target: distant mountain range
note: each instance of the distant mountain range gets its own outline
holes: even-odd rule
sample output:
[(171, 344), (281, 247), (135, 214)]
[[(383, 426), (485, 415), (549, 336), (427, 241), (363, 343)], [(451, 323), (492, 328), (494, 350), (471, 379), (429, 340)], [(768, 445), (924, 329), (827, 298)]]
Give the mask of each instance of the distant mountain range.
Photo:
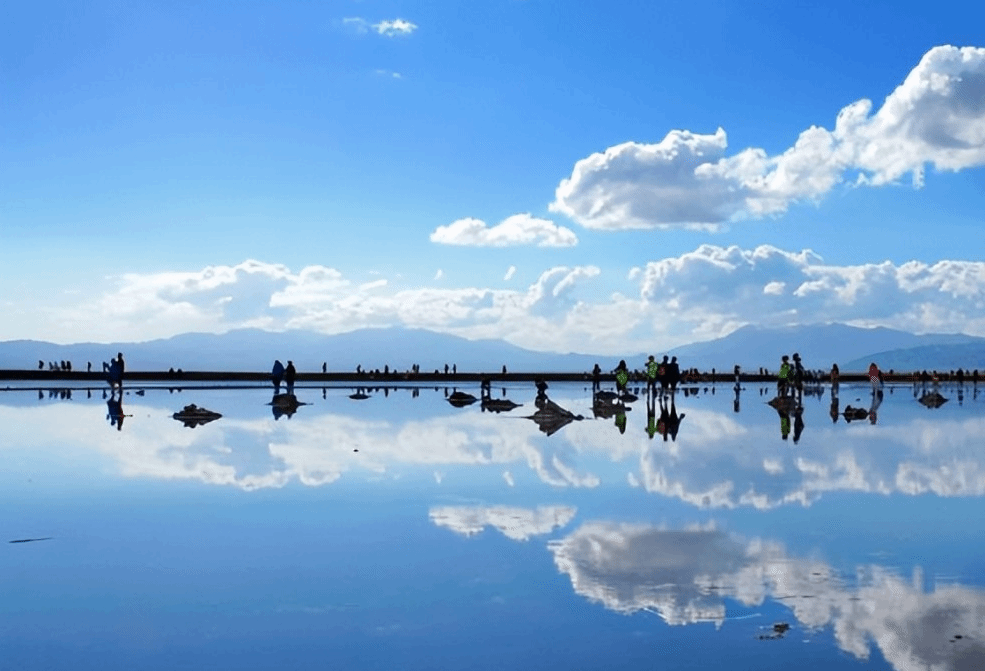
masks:
[[(424, 371), (443, 370), (445, 364), (456, 365), (460, 371), (499, 371), (504, 364), (512, 371), (589, 371), (596, 361), (607, 371), (614, 367), (620, 357), (583, 354), (558, 354), (529, 351), (499, 340), (471, 340), (421, 329), (379, 328), (329, 336), (300, 330), (278, 333), (252, 329), (235, 330), (221, 335), (196, 333), (140, 343), (85, 343), (66, 345), (26, 340), (0, 342), (0, 369), (36, 369), (38, 361), (72, 360), (74, 370), (84, 370), (91, 360), (94, 371), (122, 351), (129, 370), (162, 370), (265, 371), (275, 359), (293, 360), (299, 371), (320, 371), (324, 361), (332, 371), (390, 367), (405, 371), (416, 363)], [(664, 353), (677, 356), (682, 366), (727, 372), (737, 363), (750, 372), (762, 366), (776, 371), (782, 354), (799, 353), (808, 368), (829, 369), (834, 362), (845, 372), (862, 370), (875, 360), (883, 369), (953, 369), (959, 367), (985, 369), (985, 338), (962, 335), (917, 335), (885, 328), (866, 329), (835, 324), (767, 329), (747, 326), (717, 340), (687, 345), (663, 352), (652, 352), (659, 358)], [(643, 352), (624, 356), (631, 367), (642, 367), (647, 355)]]
[(754, 370), (762, 366), (774, 371), (779, 368), (781, 355), (799, 353), (806, 368), (827, 370), (836, 362), (844, 372), (864, 370), (874, 360), (883, 369), (904, 370), (917, 367), (914, 362), (922, 361), (919, 367), (950, 369), (959, 366), (985, 369), (985, 339), (961, 334), (932, 334), (918, 335), (886, 328), (861, 328), (838, 324), (763, 329), (752, 326), (743, 327), (723, 338), (676, 348), (670, 353), (677, 356), (684, 366), (694, 366), (704, 370), (730, 370), (737, 362), (746, 370)]

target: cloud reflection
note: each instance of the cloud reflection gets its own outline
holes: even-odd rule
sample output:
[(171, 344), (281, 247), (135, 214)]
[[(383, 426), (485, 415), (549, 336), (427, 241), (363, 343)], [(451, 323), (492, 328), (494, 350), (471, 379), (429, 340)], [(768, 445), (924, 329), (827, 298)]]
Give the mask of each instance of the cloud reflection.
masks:
[[(326, 485), (355, 472), (391, 477), (416, 466), (439, 481), (454, 467), (490, 467), (502, 475), (506, 487), (517, 483), (524, 464), (542, 483), (555, 487), (595, 487), (604, 482), (628, 485), (705, 508), (772, 508), (791, 504), (810, 505), (828, 492), (953, 496), (985, 496), (985, 471), (977, 439), (985, 433), (985, 418), (943, 419), (921, 415), (902, 423), (873, 426), (811, 425), (796, 450), (779, 442), (772, 422), (688, 406), (689, 427), (676, 442), (650, 441), (642, 429), (619, 436), (609, 421), (574, 422), (559, 434), (544, 438), (533, 423), (481, 412), (449, 412), (445, 406), (422, 405), (423, 414), (407, 419), (356, 416), (338, 412), (316, 414), (318, 408), (289, 422), (275, 422), (267, 415), (248, 420), (227, 415), (222, 420), (191, 432), (171, 419), (172, 409), (127, 403), (126, 412), (133, 415), (122, 432), (108, 436), (100, 406), (71, 403), (0, 409), (0, 425), (5, 427), (0, 449), (33, 448), (79, 450), (108, 459), (122, 475), (174, 479), (192, 479), (250, 490), (283, 486), (293, 480), (309, 486)], [(583, 408), (587, 399), (562, 399), (573, 408)]]
[(643, 611), (656, 613), (670, 625), (684, 625), (708, 620), (720, 627), (726, 618), (726, 599), (735, 600), (750, 608), (770, 599), (783, 602), (806, 630), (832, 626), (838, 647), (860, 659), (869, 659), (872, 643), (898, 671), (981, 669), (985, 663), (985, 591), (962, 586), (948, 586), (929, 593), (891, 571), (877, 566), (861, 568), (862, 584), (852, 587), (821, 560), (790, 557), (780, 543), (758, 540), (746, 541), (711, 527), (671, 531), (646, 525), (593, 522), (585, 524), (566, 537), (548, 544), (560, 572), (568, 575), (576, 593), (609, 609), (627, 614)]
[(442, 506), (430, 508), (429, 516), (433, 523), (465, 536), (475, 536), (488, 526), (495, 528), (508, 538), (519, 541), (525, 541), (533, 536), (547, 534), (556, 529), (566, 526), (575, 516), (577, 508), (569, 506), (539, 506), (535, 509), (506, 506)]

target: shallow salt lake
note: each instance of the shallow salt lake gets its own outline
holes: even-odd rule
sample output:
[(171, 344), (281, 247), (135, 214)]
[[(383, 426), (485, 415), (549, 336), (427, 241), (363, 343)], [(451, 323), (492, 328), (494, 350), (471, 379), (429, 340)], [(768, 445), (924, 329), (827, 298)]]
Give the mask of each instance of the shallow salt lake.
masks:
[[(767, 404), (775, 389), (750, 384), (737, 395), (729, 384), (679, 389), (661, 424), (661, 404), (641, 396), (624, 411), (594, 405), (590, 387), (552, 383), (549, 400), (582, 419), (558, 415), (531, 421), (538, 408), (533, 385), (494, 386), (491, 397), (523, 404), (507, 413), (484, 412), (480, 402), (457, 409), (445, 400), (454, 390), (424, 386), (363, 390), (368, 398), (353, 401), (348, 387), (298, 387), (296, 413), (275, 413), (270, 388), (129, 388), (117, 408), (101, 387), (58, 389), (21, 384), (0, 389), (0, 648), (4, 669), (324, 668), (341, 669), (607, 669), (664, 667), (678, 669), (985, 669), (985, 387), (942, 387), (947, 403), (933, 410), (922, 406), (911, 386), (887, 387), (874, 420), (844, 421), (845, 406), (874, 408), (868, 386), (841, 385), (835, 409), (828, 386), (803, 398), (803, 411), (784, 417)], [(191, 429), (171, 417), (190, 402), (222, 414), (222, 418)], [(677, 415), (677, 438), (660, 430)], [(458, 389), (478, 396), (478, 386)]]

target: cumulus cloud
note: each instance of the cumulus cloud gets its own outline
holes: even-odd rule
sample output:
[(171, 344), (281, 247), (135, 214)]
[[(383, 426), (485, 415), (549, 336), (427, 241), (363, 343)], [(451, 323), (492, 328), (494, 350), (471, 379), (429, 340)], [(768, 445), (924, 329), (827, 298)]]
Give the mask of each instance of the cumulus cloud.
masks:
[(883, 326), (910, 330), (985, 333), (985, 322), (979, 313), (985, 306), (985, 263), (949, 260), (932, 263), (913, 261), (897, 264), (887, 262), (842, 266), (829, 265), (808, 249), (793, 253), (766, 245), (751, 249), (703, 245), (694, 251), (647, 264), (639, 277), (641, 299), (658, 306), (661, 312), (672, 314), (680, 324), (690, 324), (693, 331), (705, 331), (712, 337), (723, 335), (749, 322), (764, 326), (812, 323), (841, 322), (862, 326)]
[(531, 509), (507, 506), (442, 506), (431, 508), (428, 516), (435, 525), (447, 528), (464, 536), (478, 535), (485, 527), (490, 526), (496, 529), (512, 540), (525, 541), (534, 536), (547, 534), (568, 524), (576, 515), (576, 508), (568, 506), (539, 506), (535, 509)]
[(380, 35), (388, 37), (406, 36), (412, 34), (419, 26), (409, 21), (399, 18), (389, 20), (383, 20), (371, 27)]
[(527, 212), (510, 216), (495, 226), (489, 227), (482, 220), (471, 218), (460, 219), (447, 226), (440, 226), (429, 236), (432, 242), (443, 244), (467, 246), (498, 247), (525, 245), (536, 245), (542, 247), (569, 247), (577, 244), (577, 238), (571, 230), (555, 224), (549, 220), (535, 218)]
[[(49, 327), (51, 331), (96, 340), (143, 340), (190, 331), (221, 332), (234, 328), (307, 329), (323, 333), (339, 333), (363, 327), (401, 326), (431, 329), (471, 338), (501, 338), (533, 350), (577, 351), (616, 355), (631, 351), (662, 350), (684, 343), (721, 337), (744, 325), (777, 326), (840, 322), (866, 327), (883, 326), (918, 332), (959, 332), (985, 336), (985, 262), (953, 261), (832, 265), (809, 250), (789, 251), (766, 245), (750, 249), (704, 245), (678, 256), (654, 260), (617, 279), (626, 291), (606, 294), (599, 290), (602, 270), (594, 265), (548, 267), (527, 287), (441, 286), (448, 277), (427, 276), (433, 286), (405, 288), (382, 276), (370, 282), (355, 282), (333, 268), (314, 265), (296, 271), (284, 266), (251, 260), (232, 266), (212, 266), (199, 271), (124, 275), (113, 279), (114, 287), (104, 295), (81, 297)], [(4, 323), (0, 328), (10, 332), (17, 325)]]
[(570, 176), (559, 183), (551, 209), (587, 227), (599, 229), (666, 228), (676, 227), (714, 229), (732, 220), (784, 213), (793, 201), (817, 201), (838, 185), (846, 182), (876, 186), (894, 182), (909, 173), (915, 186), (921, 185), (927, 163), (939, 170), (956, 171), (985, 164), (985, 48), (942, 46), (931, 49), (874, 114), (872, 101), (860, 100), (845, 107), (838, 114), (832, 130), (814, 126), (802, 132), (792, 147), (774, 157), (755, 147), (728, 156), (727, 133), (721, 128), (709, 135), (674, 129), (656, 144), (625, 142), (577, 161)]

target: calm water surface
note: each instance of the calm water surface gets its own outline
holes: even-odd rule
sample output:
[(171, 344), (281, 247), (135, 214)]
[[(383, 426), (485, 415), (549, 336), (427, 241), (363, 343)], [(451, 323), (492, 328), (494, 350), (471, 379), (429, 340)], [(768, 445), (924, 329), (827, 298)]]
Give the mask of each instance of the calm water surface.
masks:
[[(130, 389), (118, 407), (100, 389), (49, 390), (25, 385), (0, 392), (0, 659), (10, 669), (283, 669), (540, 669), (984, 669), (985, 665), (985, 514), (985, 397), (969, 385), (942, 389), (949, 402), (933, 410), (920, 404), (909, 386), (887, 389), (873, 420), (844, 421), (844, 406), (874, 408), (868, 388), (842, 385), (835, 409), (829, 388), (803, 399), (803, 411), (783, 416), (767, 404), (773, 390), (749, 385), (738, 397), (728, 385), (677, 392), (673, 409), (639, 399), (626, 410), (594, 404), (590, 387), (552, 384), (540, 415), (532, 386), (494, 387), (492, 397), (523, 404), (509, 412), (484, 411), (480, 402), (458, 409), (435, 387), (369, 390), (357, 401), (349, 388), (298, 388), (294, 414), (272, 407), (270, 389)], [(171, 416), (189, 402), (222, 413), (221, 419), (190, 429)]]

